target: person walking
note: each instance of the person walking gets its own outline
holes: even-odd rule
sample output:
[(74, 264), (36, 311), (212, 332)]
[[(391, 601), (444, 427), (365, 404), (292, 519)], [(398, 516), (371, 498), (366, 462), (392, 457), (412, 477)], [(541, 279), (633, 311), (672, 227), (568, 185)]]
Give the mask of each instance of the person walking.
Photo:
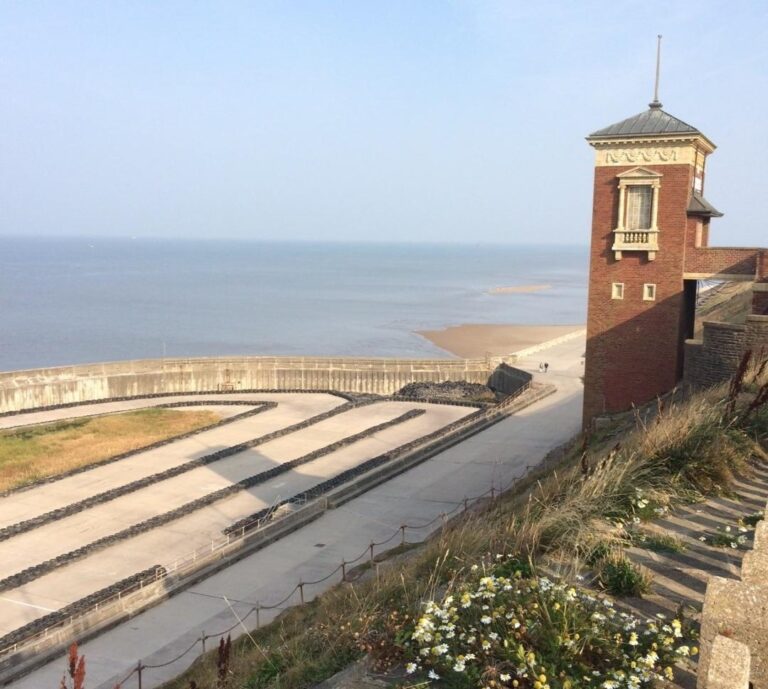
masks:
[(545, 373), (548, 372), (549, 365), (548, 362), (545, 362), (544, 365), (544, 371)]

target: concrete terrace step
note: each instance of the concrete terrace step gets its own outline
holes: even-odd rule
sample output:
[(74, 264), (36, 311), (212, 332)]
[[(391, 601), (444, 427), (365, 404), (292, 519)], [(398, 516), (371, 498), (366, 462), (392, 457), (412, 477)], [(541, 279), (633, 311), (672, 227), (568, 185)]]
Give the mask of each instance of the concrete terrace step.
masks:
[[(5, 567), (13, 566), (14, 557), (33, 558), (40, 564), (29, 564), (24, 570), (0, 579), (0, 592), (31, 581), (63, 564), (87, 555), (101, 548), (170, 522), (201, 507), (215, 503), (239, 492), (258, 485), (363, 439), (424, 414), (424, 410), (412, 409), (394, 418), (368, 427), (356, 434), (339, 438), (300, 457), (277, 463), (273, 458), (262, 463), (270, 468), (252, 474), (252, 463), (241, 465), (242, 477), (238, 474), (221, 477), (219, 482), (225, 485), (210, 492), (211, 480), (197, 479), (193, 476), (175, 493), (169, 492), (168, 480), (143, 490), (149, 495), (125, 496), (36, 529), (33, 534), (16, 536), (0, 546), (0, 556)], [(66, 546), (79, 540), (82, 545), (75, 549), (66, 550)], [(203, 494), (190, 501), (194, 489)], [(21, 538), (26, 547), (22, 550), (19, 546)], [(142, 513), (149, 516), (141, 521)]]
[(266, 395), (263, 401), (278, 402), (278, 407), (257, 415), (157, 448), (132, 455), (128, 463), (116, 462), (96, 467), (69, 477), (46, 483), (0, 498), (0, 527), (5, 527), (113, 489), (222, 449), (274, 432), (345, 404), (343, 399), (327, 395), (309, 395), (309, 401), (298, 395)]
[[(149, 528), (114, 544), (104, 543), (102, 548), (68, 564), (62, 563), (45, 573), (38, 571), (38, 576), (4, 593), (0, 605), (0, 635), (81, 598), (89, 592), (97, 591), (137, 571), (158, 564), (173, 565), (176, 558), (183, 559), (193, 550), (203, 547), (214, 538), (220, 540), (222, 531), (234, 522), (296, 493), (310, 489), (321, 481), (360, 464), (364, 460), (401, 445), (406, 441), (420, 437), (472, 413), (472, 408), (384, 401), (364, 408), (354, 407), (326, 421), (328, 428), (318, 434), (318, 426), (313, 426), (310, 435), (300, 442), (292, 441), (293, 435), (273, 442), (282, 445), (281, 454), (292, 466), (250, 486), (240, 486), (232, 496), (223, 495), (211, 504), (201, 505), (185, 516), (177, 515), (163, 528)], [(116, 516), (134, 524), (141, 519), (128, 503)], [(243, 464), (245, 478), (253, 478), (254, 457), (250, 455)], [(0, 543), (0, 550), (18, 540), (23, 545), (35, 531)], [(266, 471), (271, 473), (276, 467), (274, 460), (278, 455), (270, 451)], [(413, 410), (428, 407), (428, 413), (413, 414)], [(296, 459), (296, 449), (310, 450)], [(188, 494), (181, 490), (179, 497), (188, 502)], [(96, 528), (101, 520), (90, 519)], [(224, 484), (231, 485), (232, 475)]]

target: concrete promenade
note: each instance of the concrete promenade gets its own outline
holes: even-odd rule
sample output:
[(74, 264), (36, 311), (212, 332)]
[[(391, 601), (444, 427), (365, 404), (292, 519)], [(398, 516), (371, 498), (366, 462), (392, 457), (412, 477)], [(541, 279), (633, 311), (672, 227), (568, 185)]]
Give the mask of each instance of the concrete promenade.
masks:
[[(257, 601), (267, 605), (283, 598), (299, 580), (319, 579), (338, 566), (341, 561), (359, 555), (372, 540), (382, 540), (392, 535), (402, 523), (417, 524), (428, 522), (467, 497), (507, 484), (553, 449), (577, 433), (580, 427), (583, 338), (556, 345), (516, 364), (534, 372), (538, 378), (558, 385), (557, 393), (338, 508), (325, 513), (319, 519), (82, 646), (88, 662), (88, 684), (89, 689), (112, 689), (140, 659), (147, 665), (162, 664), (191, 645), (203, 630), (209, 635), (236, 622), (233, 611), (242, 616)], [(58, 685), (66, 661), (62, 658), (9, 685), (18, 689), (52, 689)], [(174, 664), (143, 672), (143, 689), (153, 688), (187, 668), (196, 655), (192, 652)], [(336, 583), (335, 579), (305, 590), (307, 598)], [(551, 366), (548, 374), (538, 374), (538, 362), (546, 360)], [(408, 531), (410, 541), (428, 536), (426, 529), (419, 532)], [(137, 687), (135, 673), (124, 688)], [(166, 545), (152, 544), (147, 546), (156, 553)], [(266, 611), (261, 617), (262, 623), (270, 619)], [(176, 538), (187, 539), (186, 532)]]
[[(154, 565), (172, 566), (174, 562), (221, 538), (222, 530), (234, 523), (379, 454), (430, 433), (472, 412), (473, 408), (385, 401), (357, 408), (205, 466), (199, 467), (0, 541), (0, 577), (6, 577), (109, 536), (264, 471), (334, 443), (414, 409), (426, 409), (423, 415), (383, 430), (235, 494), (156, 527), (107, 546), (23, 584), (0, 593), (0, 634), (7, 633), (30, 621)], [(261, 435), (264, 417), (277, 416), (281, 428), (296, 420), (296, 409), (281, 412), (282, 402), (275, 409), (87, 472), (0, 499), (0, 512), (7, 521), (45, 512), (84, 497), (81, 490), (95, 494), (135, 479), (134, 464), (155, 471), (184, 462), (193, 457)], [(312, 406), (302, 401), (300, 419), (313, 414), (339, 398), (323, 394)], [(77, 486), (79, 480), (86, 484), (85, 490)], [(97, 473), (98, 480), (88, 478)]]

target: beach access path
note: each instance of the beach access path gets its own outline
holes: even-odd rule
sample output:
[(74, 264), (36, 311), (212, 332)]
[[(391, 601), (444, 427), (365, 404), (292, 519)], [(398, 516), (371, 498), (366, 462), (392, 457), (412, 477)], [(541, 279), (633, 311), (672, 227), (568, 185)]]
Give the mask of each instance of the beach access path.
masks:
[[(160, 665), (194, 644), (204, 630), (208, 635), (231, 626), (258, 601), (265, 606), (282, 599), (299, 582), (320, 579), (336, 568), (343, 559), (350, 560), (366, 549), (372, 540), (385, 540), (403, 524), (422, 524), (438, 518), (429, 529), (408, 532), (408, 541), (422, 540), (440, 525), (439, 515), (452, 509), (466, 497), (504, 486), (579, 431), (581, 415), (584, 337), (578, 337), (544, 350), (516, 364), (534, 373), (536, 379), (557, 385), (557, 392), (334, 510), (328, 510), (315, 521), (81, 646), (87, 662), (87, 686), (91, 689), (112, 689), (140, 660), (147, 665)], [(66, 664), (64, 657), (10, 684), (15, 689), (54, 689), (59, 683)], [(196, 656), (193, 651), (176, 662), (157, 669), (143, 671), (142, 689), (151, 689), (183, 672)], [(337, 576), (320, 585), (304, 587), (307, 600), (336, 584)], [(261, 613), (262, 625), (274, 617), (280, 610)], [(136, 673), (123, 685), (123, 689), (137, 688)], [(538, 372), (538, 364), (547, 360), (549, 373)], [(255, 624), (252, 614), (248, 624)]]

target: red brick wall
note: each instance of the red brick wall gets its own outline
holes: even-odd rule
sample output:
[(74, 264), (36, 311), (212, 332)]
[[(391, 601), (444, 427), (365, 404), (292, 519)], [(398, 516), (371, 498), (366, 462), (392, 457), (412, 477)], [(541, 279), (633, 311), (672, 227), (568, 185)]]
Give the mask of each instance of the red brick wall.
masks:
[[(633, 404), (642, 404), (673, 388), (682, 375), (683, 322), (684, 317), (683, 279), (688, 221), (687, 209), (692, 181), (692, 167), (687, 165), (647, 166), (662, 174), (658, 210), (659, 250), (654, 261), (648, 261), (646, 252), (624, 252), (622, 260), (616, 261), (611, 249), (618, 207), (618, 174), (634, 167), (596, 167), (595, 175), (585, 374), (584, 425), (597, 414), (627, 410)], [(657, 287), (656, 301), (646, 302), (642, 299), (643, 283), (654, 283)], [(625, 283), (624, 300), (611, 300), (611, 285), (614, 281)]]
[(759, 250), (752, 248), (733, 248), (712, 247), (708, 248), (689, 249), (685, 258), (685, 273), (728, 274), (751, 276), (755, 276)]

